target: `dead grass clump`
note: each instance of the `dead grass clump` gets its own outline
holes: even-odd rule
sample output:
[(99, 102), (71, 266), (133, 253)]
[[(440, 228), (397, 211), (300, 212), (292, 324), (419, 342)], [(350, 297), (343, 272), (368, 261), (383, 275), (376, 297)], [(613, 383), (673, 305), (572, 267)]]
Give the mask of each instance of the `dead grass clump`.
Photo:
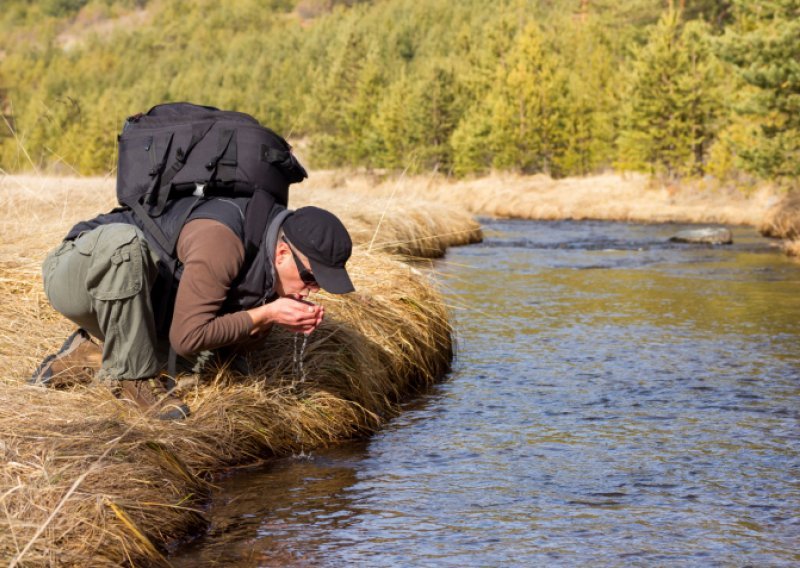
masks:
[(800, 237), (800, 192), (796, 192), (788, 195), (775, 205), (769, 209), (759, 227), (759, 231), (765, 236), (769, 237), (789, 239), (795, 239)]
[(800, 257), (800, 238), (796, 238), (791, 240), (785, 241), (783, 246), (785, 251), (787, 255), (794, 257)]
[(300, 188), (293, 197), (293, 208), (313, 203), (329, 209), (346, 222), (355, 243), (368, 245), (369, 250), (387, 252), (413, 258), (438, 258), (444, 256), (447, 247), (474, 243), (482, 241), (482, 232), (479, 224), (468, 211), (457, 204), (446, 204), (417, 197), (409, 198), (409, 196), (356, 194), (324, 187)]
[[(0, 427), (4, 433), (0, 447), (3, 458), (0, 468), (0, 556), (6, 560), (21, 559), (24, 565), (116, 565), (144, 558), (159, 561), (161, 539), (178, 539), (201, 526), (202, 514), (193, 508), (206, 487), (148, 432), (147, 422), (126, 424), (126, 410), (104, 389), (65, 392), (41, 389), (6, 383), (0, 390)], [(41, 528), (41, 534), (23, 556), (23, 551)], [(53, 513), (53, 521), (46, 522)]]

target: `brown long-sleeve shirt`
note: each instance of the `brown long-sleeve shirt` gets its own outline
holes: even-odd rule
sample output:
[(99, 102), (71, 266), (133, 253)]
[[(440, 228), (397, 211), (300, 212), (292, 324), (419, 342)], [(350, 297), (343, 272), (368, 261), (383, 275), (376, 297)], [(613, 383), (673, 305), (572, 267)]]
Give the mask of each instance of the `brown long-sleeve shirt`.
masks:
[(183, 264), (183, 272), (179, 284), (169, 336), (170, 342), (177, 354), (185, 357), (203, 350), (212, 349), (247, 339), (253, 326), (252, 318), (244, 311), (220, 315), (220, 311), (233, 282), (242, 266), (244, 259), (244, 248), (241, 241), (230, 228), (217, 221), (209, 219), (195, 219), (186, 224), (180, 234), (177, 246), (177, 257)]

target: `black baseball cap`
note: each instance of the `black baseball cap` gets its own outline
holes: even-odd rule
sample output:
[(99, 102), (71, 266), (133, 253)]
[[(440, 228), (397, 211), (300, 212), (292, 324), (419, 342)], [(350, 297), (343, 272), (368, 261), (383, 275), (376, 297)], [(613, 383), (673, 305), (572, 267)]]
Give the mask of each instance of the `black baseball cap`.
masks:
[(313, 206), (298, 208), (283, 224), (283, 230), (290, 242), (309, 260), (311, 269), (320, 287), (331, 293), (342, 294), (354, 291), (355, 289), (344, 266), (352, 254), (352, 240), (347, 230), (340, 220), (329, 211)]

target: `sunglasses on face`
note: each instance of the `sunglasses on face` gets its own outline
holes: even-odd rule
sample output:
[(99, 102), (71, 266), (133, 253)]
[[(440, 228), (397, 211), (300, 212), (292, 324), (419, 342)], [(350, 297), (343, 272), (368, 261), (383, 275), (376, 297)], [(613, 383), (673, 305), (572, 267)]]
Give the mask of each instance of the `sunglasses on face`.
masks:
[(294, 248), (284, 236), (282, 239), (289, 248), (293, 259), (296, 265), (300, 277), (303, 283), (310, 287), (319, 287), (314, 275), (303, 265), (295, 253)]

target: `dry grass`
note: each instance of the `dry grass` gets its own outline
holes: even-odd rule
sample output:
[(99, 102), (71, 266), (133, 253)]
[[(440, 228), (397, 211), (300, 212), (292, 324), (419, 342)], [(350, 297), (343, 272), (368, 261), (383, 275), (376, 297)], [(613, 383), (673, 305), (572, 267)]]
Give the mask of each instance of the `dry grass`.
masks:
[(796, 239), (791, 239), (784, 242), (784, 250), (786, 254), (792, 257), (800, 258), (800, 238), (794, 238)]
[(343, 194), (353, 194), (389, 196), (393, 193), (405, 199), (421, 198), (447, 204), (456, 204), (475, 214), (500, 217), (544, 220), (583, 219), (647, 222), (668, 222), (746, 224), (757, 226), (776, 198), (773, 189), (764, 188), (748, 196), (734, 190), (704, 188), (701, 183), (685, 187), (655, 184), (647, 176), (610, 174), (555, 180), (543, 175), (525, 176), (510, 174), (497, 174), (473, 180), (454, 181), (435, 176), (400, 177), (331, 171), (315, 173), (308, 183), (311, 188), (335, 188)]
[[(214, 476), (236, 465), (253, 463), (272, 455), (286, 455), (373, 431), (395, 412), (398, 400), (443, 375), (452, 357), (451, 330), (442, 300), (419, 271), (376, 250), (402, 250), (399, 244), (438, 242), (430, 227), (447, 229), (446, 207), (434, 222), (396, 218), (397, 211), (390, 208), (369, 253), (368, 224), (381, 222), (378, 209), (351, 224), (364, 228), (351, 263), (351, 273), (358, 292), (341, 298), (322, 294), (317, 300), (326, 306), (327, 321), (310, 338), (304, 357), (305, 380), (293, 363), (293, 337), (279, 330), (268, 336), (250, 357), (255, 373), (239, 376), (221, 361), (183, 393), (194, 414), (182, 423), (164, 423), (143, 417), (135, 408), (115, 399), (103, 385), (78, 386), (63, 391), (26, 386), (24, 381), (40, 358), (59, 344), (72, 326), (49, 308), (41, 290), (39, 266), (46, 251), (60, 239), (73, 222), (113, 206), (113, 183), (106, 180), (57, 180), (50, 178), (0, 177), (2, 213), (0, 255), (0, 349), (4, 371), (0, 383), (0, 558), (26, 565), (76, 565), (163, 564), (164, 545), (191, 534), (204, 524), (202, 506)], [(402, 252), (416, 256), (431, 256), (433, 248), (411, 249)], [(469, 229), (459, 226), (444, 232), (455, 233)], [(337, 208), (345, 204), (336, 196)]]
[(800, 193), (793, 193), (786, 196), (779, 202), (769, 209), (759, 227), (760, 232), (765, 236), (788, 239), (797, 239), (800, 235)]
[(443, 256), (448, 247), (480, 242), (483, 237), (480, 225), (470, 213), (457, 204), (444, 204), (417, 197), (410, 199), (405, 195), (394, 195), (372, 196), (368, 193), (353, 193), (317, 187), (299, 189), (293, 197), (293, 207), (311, 204), (322, 204), (346, 221), (355, 242), (364, 244), (373, 251), (384, 251), (409, 257), (426, 258), (437, 258)]

